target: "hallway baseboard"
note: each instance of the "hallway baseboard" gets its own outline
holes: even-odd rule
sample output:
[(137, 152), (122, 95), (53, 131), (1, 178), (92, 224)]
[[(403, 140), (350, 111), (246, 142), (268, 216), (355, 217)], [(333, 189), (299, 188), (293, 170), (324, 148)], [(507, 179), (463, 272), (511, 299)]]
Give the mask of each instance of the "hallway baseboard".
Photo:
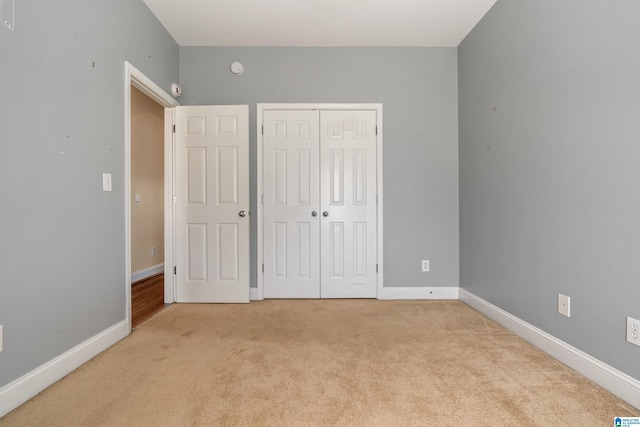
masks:
[(131, 284), (147, 278), (164, 272), (164, 262), (151, 267), (141, 270), (135, 272), (131, 274)]

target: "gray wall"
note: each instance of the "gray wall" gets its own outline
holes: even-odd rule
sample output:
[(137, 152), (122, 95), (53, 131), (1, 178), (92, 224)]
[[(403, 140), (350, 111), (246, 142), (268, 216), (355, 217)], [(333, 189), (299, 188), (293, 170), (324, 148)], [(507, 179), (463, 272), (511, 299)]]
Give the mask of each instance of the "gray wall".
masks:
[[(180, 47), (180, 79), (183, 90), (182, 105), (223, 104), (249, 104), (251, 113), (251, 211), (256, 212), (256, 117), (256, 103), (357, 102), (383, 102), (384, 130), (384, 250), (385, 286), (431, 286), (458, 287), (458, 259), (457, 52), (455, 48), (255, 48)], [(252, 220), (252, 286), (256, 286), (256, 216)], [(246, 65), (243, 76), (234, 76), (228, 68), (235, 59)], [(420, 259), (431, 259), (431, 273), (421, 273)]]
[[(508, 0), (500, 0), (459, 47), (460, 137), (461, 287), (475, 294), (635, 378), (640, 380), (640, 348), (625, 342), (625, 316), (640, 318), (640, 54), (640, 2), (633, 0)], [(556, 297), (558, 292), (571, 296), (571, 319), (557, 315)]]
[[(0, 157), (0, 272), (0, 324), (4, 325), (4, 347), (0, 355), (0, 387), (16, 379), (125, 318), (124, 109), (124, 61), (128, 60), (168, 92), (171, 82), (178, 80), (178, 46), (140, 0), (89, 1), (71, 0), (59, 2), (25, 0), (16, 2), (15, 33), (0, 26), (0, 81), (2, 88), (0, 115), (2, 150)], [(113, 193), (102, 193), (102, 172), (113, 173)]]

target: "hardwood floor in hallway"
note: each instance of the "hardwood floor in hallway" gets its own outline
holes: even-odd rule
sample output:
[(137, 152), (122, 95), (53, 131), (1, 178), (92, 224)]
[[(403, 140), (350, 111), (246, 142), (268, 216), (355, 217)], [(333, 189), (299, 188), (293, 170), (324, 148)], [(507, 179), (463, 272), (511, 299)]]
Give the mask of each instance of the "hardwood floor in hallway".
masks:
[(132, 283), (131, 290), (131, 308), (132, 328), (136, 327), (156, 314), (165, 308), (164, 299), (164, 272), (145, 279)]

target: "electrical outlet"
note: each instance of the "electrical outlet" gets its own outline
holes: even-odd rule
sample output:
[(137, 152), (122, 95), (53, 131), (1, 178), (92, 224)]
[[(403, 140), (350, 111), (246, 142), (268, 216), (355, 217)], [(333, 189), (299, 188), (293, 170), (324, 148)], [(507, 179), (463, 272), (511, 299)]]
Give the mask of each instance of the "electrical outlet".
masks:
[(430, 270), (430, 264), (429, 260), (422, 260), (421, 262), (422, 272), (429, 272)]
[(156, 249), (157, 248), (153, 247), (151, 249), (151, 256), (155, 256)]
[(631, 343), (640, 346), (640, 320), (634, 319), (627, 316), (627, 329), (626, 340)]
[(567, 317), (570, 317), (570, 297), (562, 294), (558, 294), (558, 313)]

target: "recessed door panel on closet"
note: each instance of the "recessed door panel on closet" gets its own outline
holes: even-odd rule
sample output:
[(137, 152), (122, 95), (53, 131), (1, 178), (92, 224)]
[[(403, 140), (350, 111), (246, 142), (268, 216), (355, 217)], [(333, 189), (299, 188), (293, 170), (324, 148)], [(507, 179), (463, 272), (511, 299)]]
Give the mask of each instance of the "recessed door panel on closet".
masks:
[(376, 110), (268, 110), (263, 112), (263, 221), (264, 297), (269, 298), (369, 298), (377, 296), (376, 258), (377, 254), (376, 191), (377, 180), (376, 169)]

